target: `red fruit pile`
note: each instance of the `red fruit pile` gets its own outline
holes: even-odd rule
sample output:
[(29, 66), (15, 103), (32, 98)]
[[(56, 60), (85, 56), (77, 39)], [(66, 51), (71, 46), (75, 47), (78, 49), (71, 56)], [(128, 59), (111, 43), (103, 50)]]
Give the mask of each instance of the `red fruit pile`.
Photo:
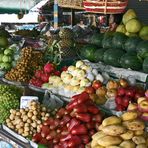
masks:
[(102, 118), (100, 111), (94, 104), (87, 93), (83, 92), (82, 94), (74, 96), (72, 101), (65, 107), (67, 108), (62, 108), (57, 112), (56, 117), (57, 118), (50, 118), (44, 122), (41, 128), (40, 133), (38, 133), (34, 135), (32, 140), (38, 143), (43, 144), (47, 146), (49, 146), (53, 148), (85, 148), (85, 145), (89, 143), (91, 140), (91, 136), (97, 131), (97, 127), (101, 124)]
[(56, 69), (55, 65), (51, 63), (47, 63), (43, 68), (43, 70), (36, 70), (35, 73), (34, 77), (30, 80), (30, 84), (35, 85), (33, 86), (41, 87), (43, 83), (47, 83), (49, 80), (50, 75), (55, 75), (60, 76), (61, 72), (56, 70)]
[(118, 88), (117, 92), (117, 96), (115, 97), (116, 109), (118, 111), (122, 111), (126, 110), (130, 102), (136, 102), (138, 98), (144, 96), (144, 90), (140, 88), (138, 88), (134, 86), (130, 86), (125, 88), (123, 87)]

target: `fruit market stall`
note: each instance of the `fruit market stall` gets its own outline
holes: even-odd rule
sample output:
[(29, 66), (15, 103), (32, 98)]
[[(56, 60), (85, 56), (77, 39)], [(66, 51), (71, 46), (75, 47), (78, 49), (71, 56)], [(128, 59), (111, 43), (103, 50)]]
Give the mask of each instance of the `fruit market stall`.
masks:
[[(0, 133), (4, 142), (12, 146), (14, 144), (21, 147), (33, 147), (37, 148), (41, 146), (55, 148), (82, 148), (87, 147), (94, 148), (103, 147), (101, 148), (123, 147), (127, 148), (148, 147), (148, 113), (147, 109), (148, 105), (147, 74), (148, 76), (147, 56), (148, 50), (147, 31), (147, 26), (142, 26), (134, 10), (129, 9), (123, 16), (122, 24), (117, 27), (116, 32), (112, 32), (100, 33), (92, 31), (87, 38), (78, 30), (72, 29), (65, 27), (54, 33), (49, 36), (43, 36), (35, 32), (35, 37), (33, 33), (18, 33), (20, 37), (19, 43), (16, 43), (8, 33), (1, 33), (0, 42), (0, 59), (1, 75), (0, 94), (0, 124), (1, 122)], [(36, 46), (41, 40), (43, 43), (40, 47)], [(84, 42), (78, 42), (81, 36)], [(28, 94), (24, 93), (24, 88), (28, 90)], [(32, 43), (33, 39), (38, 39), (38, 41)], [(40, 97), (38, 93), (42, 93)], [(29, 42), (24, 42), (24, 39)]]

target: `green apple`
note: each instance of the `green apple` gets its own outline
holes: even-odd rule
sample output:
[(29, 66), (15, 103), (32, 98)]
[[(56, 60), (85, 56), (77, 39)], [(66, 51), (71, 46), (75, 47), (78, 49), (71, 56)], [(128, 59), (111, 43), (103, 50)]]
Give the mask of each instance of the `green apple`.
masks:
[(11, 56), (4, 55), (2, 58), (2, 61), (5, 63), (13, 61), (12, 60)]
[(0, 56), (0, 62), (2, 62), (2, 59), (4, 55), (1, 53)]
[(7, 55), (12, 55), (13, 51), (10, 49), (8, 48), (4, 50), (4, 54)]
[(11, 66), (11, 64), (9, 63), (1, 63), (0, 65), (1, 69), (10, 70)]

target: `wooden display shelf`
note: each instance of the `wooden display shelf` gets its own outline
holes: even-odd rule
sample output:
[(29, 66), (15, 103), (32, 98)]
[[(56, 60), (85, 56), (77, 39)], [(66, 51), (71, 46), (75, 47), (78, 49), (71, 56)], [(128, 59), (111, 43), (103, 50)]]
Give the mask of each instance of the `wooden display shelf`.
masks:
[(57, 5), (60, 7), (64, 8), (68, 8), (78, 10), (84, 10), (84, 7), (75, 6), (71, 5)]

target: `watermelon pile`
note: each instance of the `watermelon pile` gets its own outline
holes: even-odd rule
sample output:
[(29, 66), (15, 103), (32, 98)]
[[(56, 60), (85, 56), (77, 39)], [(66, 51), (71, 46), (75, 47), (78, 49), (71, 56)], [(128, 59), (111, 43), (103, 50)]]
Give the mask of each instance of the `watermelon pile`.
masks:
[(105, 64), (117, 67), (120, 67), (128, 69), (129, 68), (133, 70), (139, 71), (143, 71), (142, 70), (146, 73), (148, 73), (148, 40), (143, 40), (139, 37), (135, 36), (129, 37), (124, 34), (125, 33), (117, 32), (106, 32), (108, 33), (100, 34), (94, 34), (90, 39), (90, 44), (83, 46), (82, 50), (81, 48), (80, 50), (80, 54), (81, 58), (86, 59), (87, 59), (92, 62), (104, 62)]

